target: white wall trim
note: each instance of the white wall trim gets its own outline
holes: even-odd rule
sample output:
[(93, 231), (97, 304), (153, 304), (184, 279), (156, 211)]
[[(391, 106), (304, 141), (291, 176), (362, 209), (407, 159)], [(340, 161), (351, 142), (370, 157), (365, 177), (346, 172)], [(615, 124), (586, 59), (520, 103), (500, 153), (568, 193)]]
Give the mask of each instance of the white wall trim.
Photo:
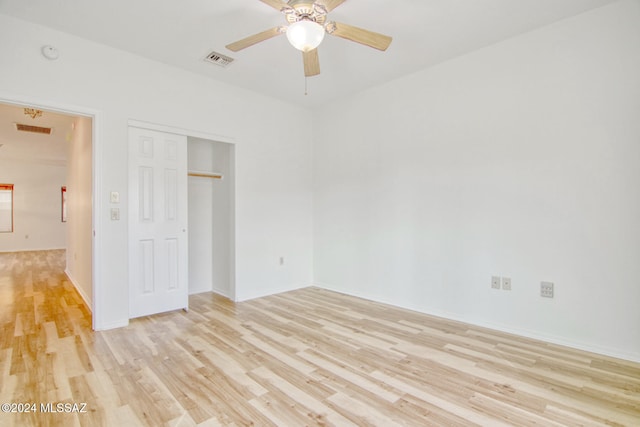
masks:
[(102, 331), (119, 328), (125, 327), (129, 325), (129, 319), (124, 320), (126, 321), (120, 321), (108, 323), (101, 324), (99, 327), (94, 327), (95, 332), (96, 331)]
[(388, 305), (420, 313), (427, 315), (464, 323), (493, 330), (536, 340), (551, 344), (558, 345), (589, 352), (604, 356), (640, 363), (640, 354), (621, 352), (616, 350), (569, 340), (560, 337), (542, 334), (524, 329), (514, 328), (504, 325), (472, 318), (457, 314), (435, 310), (422, 310), (415, 307), (411, 307), (373, 298), (367, 295), (345, 291), (339, 288), (319, 282), (314, 282), (313, 286), (331, 291)]
[(128, 126), (142, 128), (167, 133), (169, 133), (210, 140), (219, 142), (223, 142), (232, 144), (236, 144), (236, 140), (232, 137), (195, 130), (164, 125), (142, 121), (132, 119), (128, 119)]
[(106, 329), (101, 320), (102, 309), (97, 302), (101, 300), (100, 263), (101, 258), (99, 240), (101, 233), (101, 228), (98, 215), (101, 209), (100, 186), (102, 150), (101, 136), (102, 114), (100, 110), (69, 104), (61, 103), (47, 99), (41, 99), (23, 95), (0, 92), (0, 102), (7, 104), (19, 106), (28, 105), (34, 107), (71, 115), (88, 117), (92, 119), (92, 155), (93, 159), (92, 170), (93, 179), (92, 216), (93, 231), (92, 248), (92, 289), (93, 301), (89, 306), (92, 313), (92, 326), (94, 330)]
[[(232, 301), (237, 302), (243, 302), (278, 294), (297, 290), (306, 288), (310, 286), (314, 286), (316, 285), (302, 284), (297, 284), (290, 287), (272, 287), (268, 289), (255, 290), (255, 291), (239, 297), (236, 294), (236, 298)], [(329, 288), (325, 289), (333, 290)]]
[(94, 115), (99, 113), (99, 110), (90, 109), (86, 107), (78, 106), (71, 104), (58, 103), (53, 101), (14, 94), (9, 94), (0, 92), (0, 102), (20, 107), (26, 105), (32, 106), (38, 108), (43, 108), (65, 114), (77, 116), (94, 117)]
[(129, 127), (135, 127), (152, 130), (160, 132), (169, 133), (190, 137), (231, 144), (230, 157), (230, 169), (229, 174), (231, 178), (230, 199), (230, 224), (231, 228), (229, 237), (230, 241), (230, 279), (231, 284), (230, 295), (222, 295), (238, 303), (236, 284), (236, 255), (235, 251), (236, 245), (236, 207), (235, 203), (236, 199), (236, 183), (235, 179), (236, 173), (236, 160), (235, 147), (237, 142), (236, 138), (202, 131), (165, 125), (133, 119), (128, 119), (127, 123)]
[(0, 253), (16, 253), (25, 252), (42, 251), (65, 250), (64, 246), (63, 248), (58, 247), (54, 247), (52, 248), (41, 248), (25, 249), (5, 250), (1, 250)]
[(84, 291), (76, 282), (67, 268), (64, 269), (65, 273), (69, 281), (70, 281), (82, 298), (85, 304), (91, 313), (92, 312), (93, 312), (92, 308), (92, 304), (89, 298)]
[(228, 299), (233, 301), (233, 299), (230, 293), (225, 292), (217, 289), (212, 289), (211, 292), (213, 292), (213, 293), (224, 297)]

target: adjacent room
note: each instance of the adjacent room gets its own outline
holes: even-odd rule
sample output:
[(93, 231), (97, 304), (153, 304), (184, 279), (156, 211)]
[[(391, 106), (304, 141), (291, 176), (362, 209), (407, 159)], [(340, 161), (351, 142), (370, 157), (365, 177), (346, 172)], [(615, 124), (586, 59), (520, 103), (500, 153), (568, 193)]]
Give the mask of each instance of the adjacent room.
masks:
[(46, 251), (58, 252), (65, 260), (64, 272), (90, 308), (92, 289), (92, 126), (90, 118), (15, 104), (0, 104), (0, 167), (2, 171), (0, 187), (3, 193), (0, 208), (0, 252), (7, 253)]
[(49, 2), (44, 0), (0, 1), (0, 383), (0, 426), (207, 426), (230, 425), (299, 426), (640, 425), (640, 0), (488, 0), (434, 1), (294, 0)]

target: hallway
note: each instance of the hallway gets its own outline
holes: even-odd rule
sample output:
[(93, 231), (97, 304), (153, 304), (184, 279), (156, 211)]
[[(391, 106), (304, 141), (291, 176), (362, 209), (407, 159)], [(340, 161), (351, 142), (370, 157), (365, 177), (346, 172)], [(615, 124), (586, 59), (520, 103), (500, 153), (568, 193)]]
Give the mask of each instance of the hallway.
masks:
[[(85, 348), (93, 339), (91, 328), (91, 316), (79, 295), (64, 274), (65, 250), (46, 251), (0, 253), (0, 316), (2, 323), (0, 354), (0, 371), (2, 375), (2, 385), (0, 395), (2, 402), (34, 402), (38, 404), (49, 402), (71, 402), (78, 393), (82, 391), (81, 376), (94, 370)], [(74, 425), (74, 415), (55, 414), (55, 422), (51, 424), (37, 423), (39, 414), (4, 414), (0, 415), (0, 425)]]

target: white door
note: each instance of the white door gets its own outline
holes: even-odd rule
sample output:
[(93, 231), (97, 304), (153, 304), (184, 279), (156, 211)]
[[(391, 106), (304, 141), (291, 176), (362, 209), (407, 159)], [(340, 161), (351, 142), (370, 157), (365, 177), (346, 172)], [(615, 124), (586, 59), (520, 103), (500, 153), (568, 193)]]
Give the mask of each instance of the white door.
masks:
[(184, 136), (131, 127), (129, 131), (129, 281), (130, 296), (129, 311), (131, 318), (178, 309), (188, 309), (188, 242), (187, 223), (188, 219), (187, 202), (187, 138)]

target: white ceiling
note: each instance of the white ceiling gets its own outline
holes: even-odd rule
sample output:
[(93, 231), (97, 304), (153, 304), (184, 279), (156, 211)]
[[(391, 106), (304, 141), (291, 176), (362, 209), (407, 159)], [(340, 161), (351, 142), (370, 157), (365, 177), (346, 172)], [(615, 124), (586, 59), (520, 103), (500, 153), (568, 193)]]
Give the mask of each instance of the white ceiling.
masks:
[[(47, 111), (43, 111), (43, 115), (34, 119), (24, 113), (24, 107), (0, 103), (0, 159), (19, 162), (29, 161), (27, 162), (65, 166), (66, 160), (67, 142), (70, 138), (73, 130), (72, 125), (76, 118), (71, 116)], [(16, 123), (35, 126), (52, 128), (52, 133), (48, 135), (17, 131)]]
[[(286, 23), (282, 14), (258, 0), (63, 0), (0, 0), (0, 12), (76, 35), (232, 84), (308, 107), (322, 105), (333, 99), (406, 75), (466, 53), (554, 22), (615, 1), (611, 0), (348, 0), (329, 14), (329, 20), (346, 23), (392, 36), (394, 41), (385, 53), (337, 37), (327, 36), (319, 48), (321, 75), (308, 78), (308, 96), (304, 96), (305, 86), (301, 53), (289, 45), (285, 36), (276, 37), (236, 53), (229, 51), (223, 46), (252, 34)], [(203, 57), (213, 50), (236, 59), (227, 69), (203, 62)]]

